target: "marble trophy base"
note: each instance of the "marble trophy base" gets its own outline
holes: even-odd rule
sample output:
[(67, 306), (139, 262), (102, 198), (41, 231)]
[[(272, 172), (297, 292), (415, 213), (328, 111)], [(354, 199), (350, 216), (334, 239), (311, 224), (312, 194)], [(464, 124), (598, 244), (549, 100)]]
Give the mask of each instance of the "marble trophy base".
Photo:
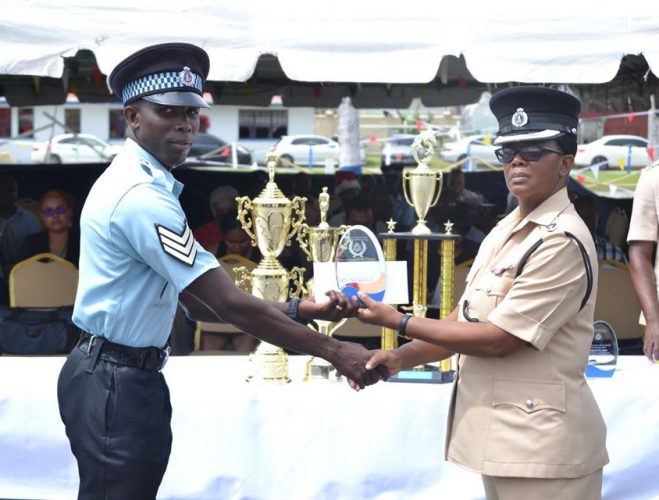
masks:
[(445, 371), (438, 370), (436, 366), (428, 365), (423, 365), (410, 370), (403, 370), (388, 379), (389, 382), (429, 383), (453, 383), (455, 375), (455, 370)]
[(328, 381), (333, 382), (341, 380), (336, 374), (336, 370), (332, 364), (321, 358), (311, 357), (306, 364), (306, 373), (304, 379), (305, 382), (312, 381)]

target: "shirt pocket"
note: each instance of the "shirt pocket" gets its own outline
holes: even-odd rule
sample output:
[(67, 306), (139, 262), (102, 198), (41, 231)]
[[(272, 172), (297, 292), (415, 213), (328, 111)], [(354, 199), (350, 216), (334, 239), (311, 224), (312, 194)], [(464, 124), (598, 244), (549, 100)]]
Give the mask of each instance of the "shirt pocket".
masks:
[(569, 433), (566, 426), (566, 389), (563, 381), (526, 381), (498, 378), (494, 382), (492, 401), (492, 414), (486, 460), (498, 462), (562, 463)]
[(463, 315), (467, 321), (486, 321), (488, 316), (500, 303), (511, 288), (515, 279), (511, 274), (507, 273), (498, 276), (493, 273), (489, 272), (486, 275), (478, 277), (472, 287), (471, 292), (461, 305)]

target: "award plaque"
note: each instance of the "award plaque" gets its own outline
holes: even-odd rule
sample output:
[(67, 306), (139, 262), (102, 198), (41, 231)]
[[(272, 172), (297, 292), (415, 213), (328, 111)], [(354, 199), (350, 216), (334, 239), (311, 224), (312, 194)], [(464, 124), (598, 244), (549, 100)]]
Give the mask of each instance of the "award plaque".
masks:
[(365, 226), (356, 225), (350, 227), (343, 235), (339, 241), (335, 257), (337, 286), (338, 290), (350, 298), (355, 297), (359, 291), (364, 292), (377, 301), (383, 301), (386, 285), (386, 268), (382, 249), (375, 235)]
[(618, 342), (614, 330), (607, 322), (599, 320), (594, 322), (593, 326), (594, 330), (593, 338), (590, 350), (588, 364), (586, 370), (586, 377), (612, 377), (616, 368), (618, 356)]

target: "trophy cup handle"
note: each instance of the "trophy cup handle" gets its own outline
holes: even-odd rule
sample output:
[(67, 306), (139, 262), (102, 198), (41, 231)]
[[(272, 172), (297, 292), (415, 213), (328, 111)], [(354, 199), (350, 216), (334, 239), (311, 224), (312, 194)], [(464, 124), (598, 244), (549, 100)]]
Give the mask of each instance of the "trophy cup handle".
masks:
[(243, 290), (247, 291), (248, 293), (251, 292), (251, 284), (252, 276), (245, 266), (240, 266), (235, 268), (234, 267), (235, 283), (236, 285)]
[(290, 231), (287, 237), (286, 246), (290, 246), (290, 243), (293, 237), (298, 233), (298, 242), (300, 242), (298, 230), (305, 221), (305, 204), (307, 200), (306, 197), (295, 196), (291, 201), (291, 220)]
[(437, 186), (436, 193), (434, 198), (430, 205), (432, 207), (436, 205), (438, 201), (441, 194), (443, 181), (443, 173), (440, 171), (438, 171), (436, 176)]
[(243, 229), (250, 237), (252, 246), (257, 246), (256, 237), (251, 229), (253, 226), (253, 220), (247, 218), (247, 214), (252, 210), (252, 203), (248, 196), (243, 196), (236, 199), (237, 203), (237, 218), (241, 224)]
[(302, 250), (307, 257), (307, 261), (311, 261), (312, 257), (308, 242), (310, 241), (310, 233), (308, 224), (303, 223), (298, 227), (297, 238), (301, 250)]
[(289, 296), (303, 299), (301, 298), (308, 293), (304, 285), (304, 275), (305, 269), (301, 267), (296, 266), (291, 269), (289, 273), (290, 280), (292, 281), (294, 287)]
[(410, 178), (409, 172), (403, 172), (402, 181), (403, 193), (406, 201), (410, 206), (414, 206), (414, 205), (410, 199), (407, 186), (408, 182)]

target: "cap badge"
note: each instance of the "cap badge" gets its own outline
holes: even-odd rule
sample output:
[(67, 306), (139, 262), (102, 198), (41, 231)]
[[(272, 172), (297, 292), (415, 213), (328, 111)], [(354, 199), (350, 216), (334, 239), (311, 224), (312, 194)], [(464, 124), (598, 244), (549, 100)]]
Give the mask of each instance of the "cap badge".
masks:
[(523, 109), (524, 108), (518, 108), (514, 115), (512, 117), (512, 125), (516, 127), (521, 127), (527, 124), (528, 120), (528, 116)]
[(189, 67), (185, 66), (181, 72), (179, 73), (179, 77), (182, 83), (187, 86), (193, 86), (195, 82), (195, 78)]

